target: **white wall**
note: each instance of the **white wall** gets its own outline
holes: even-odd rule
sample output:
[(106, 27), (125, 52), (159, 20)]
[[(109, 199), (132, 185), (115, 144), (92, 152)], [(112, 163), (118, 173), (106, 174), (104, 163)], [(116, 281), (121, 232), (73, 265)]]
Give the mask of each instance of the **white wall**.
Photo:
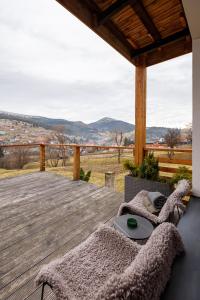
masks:
[(182, 0), (183, 5), (185, 13), (190, 30), (191, 34), (193, 39), (196, 39), (200, 38), (200, 1), (198, 0)]
[(193, 194), (200, 197), (200, 0), (183, 0), (183, 5), (188, 23), (190, 30), (193, 42), (193, 126), (193, 146), (192, 144), (193, 150), (192, 156), (193, 178)]
[(193, 166), (193, 194), (197, 196), (200, 196), (200, 38), (198, 39), (194, 39), (193, 42), (193, 152), (192, 156)]

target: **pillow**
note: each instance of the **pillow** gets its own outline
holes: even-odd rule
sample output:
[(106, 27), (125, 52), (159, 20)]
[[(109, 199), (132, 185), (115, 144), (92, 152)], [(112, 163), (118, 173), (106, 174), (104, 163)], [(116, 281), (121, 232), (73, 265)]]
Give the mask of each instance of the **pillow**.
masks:
[(160, 212), (160, 210), (155, 208), (151, 201), (149, 200), (148, 196), (145, 196), (143, 200), (143, 204), (148, 211), (153, 214), (156, 214)]

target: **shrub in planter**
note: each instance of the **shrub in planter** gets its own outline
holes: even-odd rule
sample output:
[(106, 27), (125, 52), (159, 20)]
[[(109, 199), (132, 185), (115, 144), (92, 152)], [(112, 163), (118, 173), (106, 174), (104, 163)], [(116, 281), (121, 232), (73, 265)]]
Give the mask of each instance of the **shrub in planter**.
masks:
[(129, 171), (130, 175), (134, 177), (138, 177), (139, 173), (139, 169), (132, 161), (126, 160), (124, 163), (124, 169), (128, 171)]
[(157, 181), (159, 178), (159, 170), (158, 159), (155, 158), (153, 153), (149, 153), (144, 159), (144, 160), (139, 169), (139, 177), (141, 178), (150, 179), (148, 180), (153, 180)]
[(144, 159), (144, 160), (140, 167), (138, 167), (132, 162), (128, 160), (124, 162), (124, 169), (129, 171), (129, 175), (136, 177), (152, 180), (158, 181), (159, 179), (159, 169), (158, 160), (155, 158), (153, 153), (149, 153)]
[(192, 179), (192, 176), (188, 168), (184, 166), (183, 167), (179, 167), (178, 169), (171, 179), (170, 182), (172, 185), (176, 185), (180, 180), (185, 179), (190, 181), (191, 183)]
[(159, 178), (159, 171), (158, 160), (155, 158), (153, 153), (149, 153), (145, 158), (143, 163), (142, 164), (139, 168), (131, 162), (127, 160), (124, 164), (124, 168), (129, 171), (129, 176), (125, 176), (125, 201), (127, 202), (131, 200), (136, 194), (142, 190), (154, 191), (158, 191), (162, 193), (166, 196), (170, 195), (172, 191), (172, 188), (170, 184), (165, 182), (167, 181), (166, 180)]

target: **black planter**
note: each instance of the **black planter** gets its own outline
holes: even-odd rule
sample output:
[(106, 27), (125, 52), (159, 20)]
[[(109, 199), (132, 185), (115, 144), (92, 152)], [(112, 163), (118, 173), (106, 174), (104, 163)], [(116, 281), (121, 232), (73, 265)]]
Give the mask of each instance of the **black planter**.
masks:
[(171, 186), (169, 184), (165, 183), (158, 182), (140, 178), (130, 176), (130, 175), (126, 176), (125, 177), (125, 202), (128, 202), (133, 199), (136, 195), (138, 193), (142, 190), (153, 191), (158, 191), (163, 194), (167, 197), (171, 194), (173, 190)]

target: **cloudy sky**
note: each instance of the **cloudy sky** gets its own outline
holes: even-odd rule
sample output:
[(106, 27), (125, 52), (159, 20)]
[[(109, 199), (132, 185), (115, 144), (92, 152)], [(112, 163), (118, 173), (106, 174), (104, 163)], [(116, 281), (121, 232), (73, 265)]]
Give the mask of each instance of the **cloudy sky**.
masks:
[[(0, 0), (0, 110), (74, 120), (79, 120), (89, 123), (105, 116), (124, 120), (133, 123), (134, 119), (134, 67), (119, 54), (68, 12), (54, 0)], [(147, 124), (149, 126), (158, 126), (181, 127), (190, 122), (192, 117), (191, 54), (148, 68)]]

